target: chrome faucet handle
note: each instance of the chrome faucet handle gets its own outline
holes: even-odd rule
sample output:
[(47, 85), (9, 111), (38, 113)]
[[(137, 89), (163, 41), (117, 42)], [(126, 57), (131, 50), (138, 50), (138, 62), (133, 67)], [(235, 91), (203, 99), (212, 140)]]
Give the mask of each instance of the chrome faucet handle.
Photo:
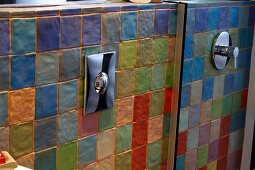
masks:
[(214, 51), (214, 53), (220, 55), (225, 56), (229, 58), (233, 58), (234, 60), (234, 67), (237, 68), (237, 58), (239, 54), (239, 49), (238, 47), (228, 46), (224, 46), (216, 45)]

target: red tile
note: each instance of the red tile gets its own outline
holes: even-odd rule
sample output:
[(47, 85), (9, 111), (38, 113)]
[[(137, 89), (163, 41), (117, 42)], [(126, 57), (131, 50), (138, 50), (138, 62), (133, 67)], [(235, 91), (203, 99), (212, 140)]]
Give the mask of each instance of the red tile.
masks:
[(160, 170), (167, 170), (167, 163), (166, 162), (162, 162), (160, 165)]
[(202, 167), (196, 170), (207, 170), (207, 166), (203, 166), (205, 167)]
[(146, 120), (147, 121), (137, 122), (133, 123), (132, 140), (132, 148), (134, 149), (147, 144), (148, 134), (148, 121)]
[(150, 93), (148, 93), (144, 94), (135, 96), (134, 105), (134, 112), (133, 121), (135, 122), (144, 121), (142, 120), (147, 120), (148, 118), (149, 111), (150, 99)]
[(219, 159), (218, 158), (217, 165), (217, 170), (226, 170), (227, 168), (227, 157), (225, 157), (227, 156), (223, 157)]
[(83, 113), (83, 109), (80, 109), (79, 112), (79, 118), (78, 122), (79, 132), (79, 137), (84, 137), (92, 134), (96, 134), (98, 131), (98, 113), (93, 113), (88, 115), (84, 115)]
[(164, 109), (164, 113), (170, 113), (171, 111), (172, 97), (172, 89), (171, 88), (167, 88), (165, 91), (165, 100), (164, 104), (165, 102)]
[(221, 137), (228, 135), (229, 135), (230, 126), (230, 122), (231, 118), (229, 114), (228, 116), (223, 117), (221, 120), (220, 134), (220, 138)]
[(228, 152), (229, 138), (229, 136), (226, 136), (222, 138), (219, 140), (219, 146), (218, 157), (222, 157), (227, 156)]
[(132, 170), (141, 170), (146, 169), (146, 145), (143, 146), (136, 149), (132, 150)]
[(248, 89), (242, 91), (241, 103), (241, 107), (242, 109), (246, 108), (248, 95)]
[(188, 135), (187, 131), (185, 131), (178, 134), (177, 152), (177, 156), (184, 154), (186, 151), (187, 137), (187, 133)]

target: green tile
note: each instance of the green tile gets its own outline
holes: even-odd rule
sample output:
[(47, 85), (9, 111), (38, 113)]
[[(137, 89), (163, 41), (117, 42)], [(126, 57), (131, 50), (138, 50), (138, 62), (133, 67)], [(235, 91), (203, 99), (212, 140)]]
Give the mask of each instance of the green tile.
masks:
[(136, 94), (140, 94), (146, 92), (150, 90), (151, 78), (151, 71), (150, 67), (142, 67), (140, 68), (139, 68), (135, 70), (136, 86)]
[(132, 125), (128, 124), (121, 126), (117, 128), (117, 136), (116, 153), (118, 153), (123, 152), (130, 149), (132, 145)]
[(80, 79), (82, 80), (79, 80), (79, 108), (85, 107), (84, 106), (84, 79)]
[(115, 170), (130, 170), (131, 168), (131, 153), (130, 151), (122, 154), (117, 155), (116, 158), (115, 166)]
[(224, 95), (223, 102), (223, 106), (225, 107), (222, 107), (222, 116), (227, 116), (225, 115), (231, 114), (232, 110), (232, 93), (231, 95), (225, 96)]
[(204, 57), (205, 59), (204, 73), (205, 77), (215, 76), (217, 73), (217, 71), (213, 63), (212, 62), (211, 56), (206, 56)]
[(171, 63), (167, 63), (166, 66), (166, 72), (165, 83), (165, 87), (169, 87), (168, 88), (173, 86), (174, 71), (174, 63), (173, 62)]
[(100, 111), (99, 112), (99, 130), (102, 131), (106, 129), (108, 129), (114, 127), (115, 127), (116, 123), (116, 105), (114, 104), (113, 108), (107, 109)]
[(159, 164), (161, 160), (161, 152), (160, 154), (161, 146), (161, 141), (158, 141), (151, 143), (147, 145), (147, 163), (148, 167), (149, 167)]
[(164, 162), (166, 162), (168, 158), (168, 150), (169, 138), (167, 137), (163, 137), (162, 142), (161, 156), (161, 160)]
[(150, 117), (158, 115), (163, 114), (164, 110), (164, 94), (162, 90), (158, 91), (153, 91), (151, 94), (150, 106), (150, 110), (149, 115)]
[(135, 41), (127, 41), (120, 44), (120, 48), (119, 65), (119, 69), (121, 69), (134, 68), (134, 67), (136, 63), (136, 51), (137, 47), (136, 49), (137, 42)]
[(151, 90), (155, 90), (158, 89), (163, 88), (165, 80), (165, 65), (154, 65), (152, 68), (152, 75), (151, 86)]
[(217, 31), (213, 31), (211, 32), (207, 32), (206, 35), (206, 40), (205, 49), (205, 53), (206, 55), (210, 55), (212, 50), (213, 43), (216, 35), (217, 35)]
[(223, 99), (222, 98), (218, 98), (218, 99), (213, 100), (212, 104), (211, 119), (214, 120), (220, 117), (221, 115), (222, 107), (222, 103)]
[(159, 38), (155, 38), (153, 44), (154, 56), (154, 60), (153, 58), (154, 63), (162, 63), (166, 61), (168, 48), (168, 43), (169, 39), (166, 37), (161, 37)]
[(235, 113), (241, 110), (241, 103), (242, 93), (240, 92), (236, 92), (238, 93), (234, 93), (233, 96), (233, 97), (232, 112)]
[(57, 149), (57, 169), (61, 170), (63, 169), (68, 170), (72, 170), (76, 169), (77, 159), (77, 142), (72, 142), (74, 143), (68, 143), (64, 145), (59, 146)]
[(207, 34), (203, 33), (195, 33), (194, 36), (194, 56), (203, 56), (205, 53), (205, 47), (206, 41), (205, 42), (206, 37), (205, 39), (206, 36), (205, 35)]
[(142, 66), (151, 64), (153, 58), (152, 54), (153, 56), (153, 50), (152, 45), (153, 47), (153, 43), (152, 39), (145, 39), (143, 40), (139, 40), (138, 43), (137, 60), (137, 66)]
[(196, 167), (199, 168), (207, 164), (208, 154), (208, 145), (204, 145), (204, 146), (198, 148), (197, 159)]
[(124, 71), (119, 71), (117, 77), (118, 77), (117, 82), (117, 98), (119, 98), (132, 95), (134, 93), (135, 89), (135, 71), (133, 70), (122, 70)]

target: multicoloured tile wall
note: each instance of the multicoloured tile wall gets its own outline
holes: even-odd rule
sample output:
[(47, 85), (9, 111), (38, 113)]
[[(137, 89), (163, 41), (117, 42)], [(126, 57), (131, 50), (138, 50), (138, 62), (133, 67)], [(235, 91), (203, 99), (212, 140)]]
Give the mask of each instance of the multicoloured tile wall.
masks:
[[(247, 93), (248, 93), (249, 73), (254, 24), (255, 8), (254, 2), (241, 2), (205, 3), (188, 3), (186, 28), (185, 45), (183, 60), (183, 68), (181, 96), (181, 107), (179, 119), (179, 126), (176, 163), (176, 170), (190, 170), (194, 169), (205, 170), (226, 170), (224, 169), (232, 170), (240, 168), (245, 121)], [(212, 44), (215, 36), (222, 31), (227, 31), (231, 34), (233, 45), (240, 47), (240, 54), (238, 59), (237, 69), (234, 68), (233, 60), (231, 60), (227, 68), (221, 71), (215, 69), (212, 63), (211, 54)]]
[[(72, 7), (57, 7), (32, 9), (1, 9), (0, 28), (0, 150), (8, 150), (19, 164), (39, 170), (105, 169), (137, 170), (146, 169), (166, 169), (171, 107), (171, 96), (173, 80), (176, 22), (176, 4), (152, 4), (144, 5), (116, 4), (109, 6), (103, 4)], [(118, 54), (116, 92), (116, 99), (114, 108), (83, 116), (84, 90), (84, 55), (115, 50)]]

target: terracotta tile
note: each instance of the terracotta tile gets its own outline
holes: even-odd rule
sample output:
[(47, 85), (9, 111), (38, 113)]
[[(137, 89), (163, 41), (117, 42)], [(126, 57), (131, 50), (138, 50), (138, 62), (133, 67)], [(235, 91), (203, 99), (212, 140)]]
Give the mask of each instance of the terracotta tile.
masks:
[(165, 162), (163, 163), (161, 163), (160, 166), (160, 170), (167, 170), (167, 163)]
[(35, 89), (31, 88), (26, 88), (26, 89), (11, 91), (9, 94), (8, 105), (9, 103), (9, 124), (13, 124), (20, 123), (27, 121), (33, 120), (35, 116)]
[(162, 138), (163, 122), (163, 115), (160, 115), (160, 116), (153, 118), (149, 119), (148, 124), (148, 143), (149, 143), (153, 142)]
[(166, 113), (170, 113), (171, 111), (172, 97), (172, 89), (168, 88), (165, 90), (165, 99), (164, 112)]
[(9, 128), (7, 127), (1, 127), (0, 130), (0, 137), (1, 135), (0, 142), (0, 150), (2, 151), (6, 150), (7, 152), (9, 149)]
[(223, 157), (219, 159), (218, 158), (217, 165), (217, 170), (226, 170), (227, 168), (227, 157)]
[(146, 146), (142, 146), (142, 147), (135, 149), (132, 151), (132, 170), (139, 170), (146, 169), (146, 155), (147, 149), (146, 151)]
[(196, 169), (196, 165), (197, 153), (197, 149), (194, 149), (186, 153), (185, 162), (185, 169), (190, 170)]
[(229, 136), (228, 136), (221, 138), (219, 142), (219, 146), (218, 157), (220, 157), (227, 156), (228, 152), (229, 140)]
[(79, 137), (83, 137), (93, 134), (97, 133), (98, 129), (98, 112), (87, 115), (84, 115), (83, 113), (83, 109), (80, 109), (79, 112), (78, 121), (79, 133)]
[(28, 155), (25, 155), (17, 159), (16, 158), (16, 162), (19, 163), (17, 164), (31, 169), (34, 169), (34, 153), (32, 153)]
[(210, 121), (211, 114), (211, 110), (212, 102), (210, 99), (209, 101), (202, 103), (201, 102), (200, 119), (200, 124), (203, 124), (208, 122), (209, 121)]
[(148, 123), (147, 121), (143, 121), (141, 122), (137, 122), (133, 123), (132, 141), (132, 148), (134, 149), (140, 146), (142, 146), (146, 144), (147, 144), (148, 133), (147, 132), (148, 127)]
[(116, 101), (117, 105), (116, 118), (116, 125), (119, 126), (132, 122), (133, 118), (134, 102), (134, 97), (126, 97), (128, 98), (124, 98)]
[(177, 152), (177, 156), (179, 156), (185, 153), (186, 151), (187, 139), (187, 135), (188, 135), (187, 131), (185, 131), (178, 134)]
[(97, 166), (97, 170), (113, 170), (115, 165), (115, 157), (113, 156), (109, 157), (108, 157), (105, 159), (98, 161)]
[(222, 137), (228, 135), (230, 130), (230, 122), (231, 118), (229, 114), (228, 116), (222, 118), (221, 121), (220, 133), (220, 137)]
[(145, 120), (149, 119), (148, 118), (149, 113), (150, 97), (150, 93), (146, 93), (144, 94), (135, 96), (134, 103), (134, 114), (133, 121), (135, 122), (139, 122)]
[(115, 143), (116, 129), (112, 129), (105, 131), (98, 134), (97, 152), (98, 153), (97, 155), (98, 159), (101, 159), (114, 154), (115, 152)]

